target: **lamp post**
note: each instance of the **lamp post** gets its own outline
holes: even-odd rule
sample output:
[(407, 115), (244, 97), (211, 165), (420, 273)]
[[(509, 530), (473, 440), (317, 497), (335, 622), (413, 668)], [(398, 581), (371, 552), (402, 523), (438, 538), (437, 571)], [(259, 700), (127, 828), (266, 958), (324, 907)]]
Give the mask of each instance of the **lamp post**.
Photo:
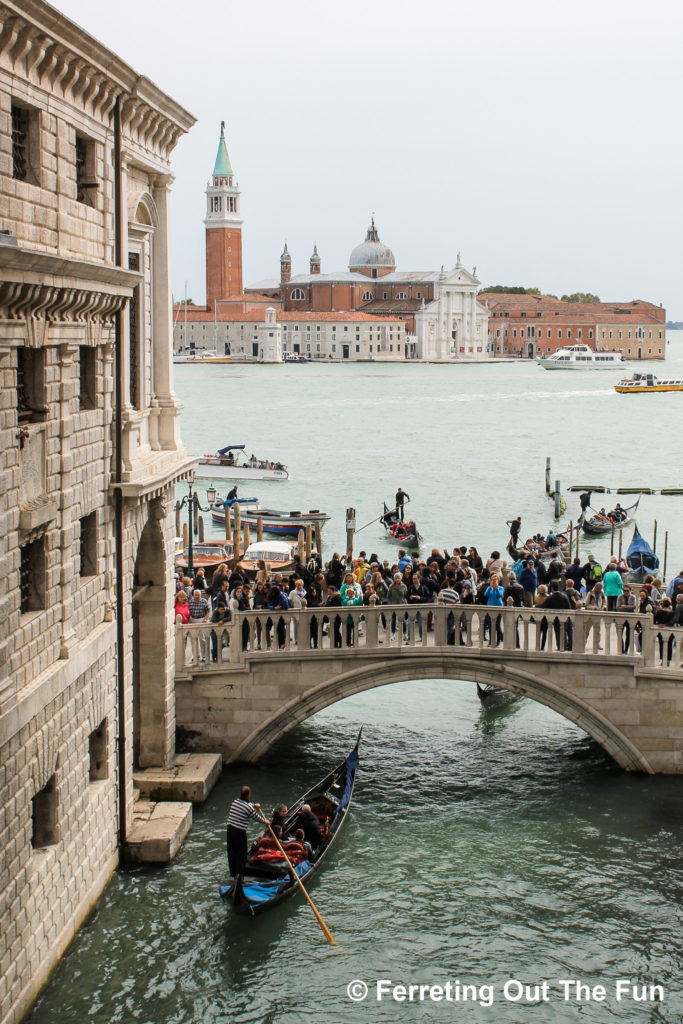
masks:
[(198, 495), (193, 491), (194, 477), (193, 472), (188, 479), (188, 494), (181, 501), (179, 507), (181, 508), (187, 505), (188, 513), (188, 576), (194, 578), (193, 546), (194, 528), (194, 516), (195, 510), (210, 511), (213, 504), (216, 499), (216, 489), (212, 486), (207, 489), (207, 498), (209, 505), (206, 509), (200, 504)]

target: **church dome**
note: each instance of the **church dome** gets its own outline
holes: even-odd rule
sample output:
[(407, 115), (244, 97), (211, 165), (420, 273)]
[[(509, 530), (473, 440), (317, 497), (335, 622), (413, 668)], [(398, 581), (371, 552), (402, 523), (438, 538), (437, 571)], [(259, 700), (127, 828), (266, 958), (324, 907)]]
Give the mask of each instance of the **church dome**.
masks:
[(389, 247), (381, 243), (373, 216), (371, 224), (367, 231), (365, 241), (354, 248), (349, 259), (349, 267), (351, 271), (361, 268), (378, 268), (394, 270), (396, 265), (394, 255)]

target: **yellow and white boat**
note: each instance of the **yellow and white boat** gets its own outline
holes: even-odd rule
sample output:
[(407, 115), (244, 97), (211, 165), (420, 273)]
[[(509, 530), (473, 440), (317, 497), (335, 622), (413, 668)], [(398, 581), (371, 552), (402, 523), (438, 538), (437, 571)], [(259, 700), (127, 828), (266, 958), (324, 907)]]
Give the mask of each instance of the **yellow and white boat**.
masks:
[(683, 391), (683, 378), (679, 379), (659, 379), (651, 373), (644, 374), (636, 373), (630, 378), (626, 378), (621, 380), (614, 386), (616, 391), (620, 393), (641, 393), (656, 392)]

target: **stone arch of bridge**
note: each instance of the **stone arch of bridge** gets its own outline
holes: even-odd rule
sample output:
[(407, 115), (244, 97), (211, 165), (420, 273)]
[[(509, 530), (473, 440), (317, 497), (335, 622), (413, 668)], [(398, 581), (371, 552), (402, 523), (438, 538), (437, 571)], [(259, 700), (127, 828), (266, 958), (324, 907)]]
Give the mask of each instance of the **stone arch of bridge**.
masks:
[(368, 690), (395, 683), (424, 679), (439, 679), (497, 685), (530, 698), (555, 711), (585, 731), (624, 769), (652, 773), (652, 768), (645, 757), (624, 733), (598, 710), (556, 682), (513, 664), (504, 666), (497, 660), (438, 659), (417, 656), (400, 659), (400, 663), (377, 662), (344, 672), (311, 687), (278, 709), (247, 736), (235, 753), (233, 760), (251, 762), (258, 760), (281, 736), (316, 713), (343, 699)]

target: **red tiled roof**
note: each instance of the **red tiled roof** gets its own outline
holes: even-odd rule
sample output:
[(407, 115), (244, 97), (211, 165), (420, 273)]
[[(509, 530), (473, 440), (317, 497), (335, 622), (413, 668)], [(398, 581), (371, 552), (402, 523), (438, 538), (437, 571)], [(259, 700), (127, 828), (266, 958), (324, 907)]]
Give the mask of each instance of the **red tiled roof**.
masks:
[[(277, 323), (299, 322), (376, 322), (378, 317), (364, 312), (354, 311), (325, 312), (321, 311), (286, 311), (276, 310)], [(216, 312), (216, 321), (221, 322), (256, 322), (263, 323), (265, 319), (265, 312), (262, 308), (245, 311), (218, 305)], [(212, 324), (214, 320), (213, 311), (208, 311), (206, 307), (187, 307), (187, 322)], [(174, 311), (175, 324), (182, 325), (185, 321), (185, 311), (183, 306), (175, 306)], [(403, 323), (398, 317), (382, 316), (382, 321)]]

